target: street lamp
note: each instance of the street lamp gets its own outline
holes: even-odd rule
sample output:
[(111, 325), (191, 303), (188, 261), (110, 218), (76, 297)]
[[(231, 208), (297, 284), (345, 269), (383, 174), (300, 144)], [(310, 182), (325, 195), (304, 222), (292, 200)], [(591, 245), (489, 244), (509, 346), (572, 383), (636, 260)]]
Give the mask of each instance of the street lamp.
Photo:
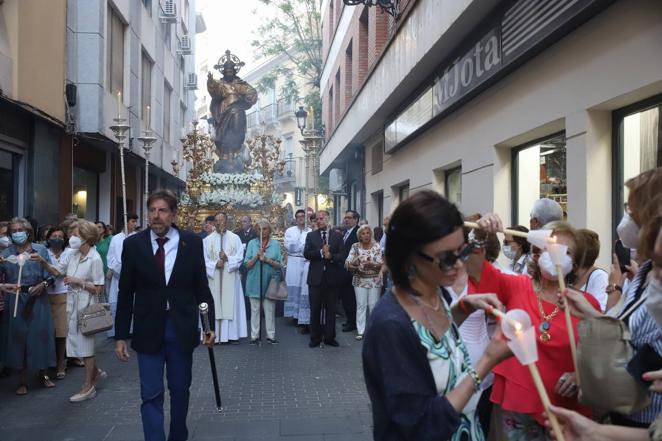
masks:
[(318, 208), (317, 196), (318, 186), (318, 176), (319, 172), (318, 167), (317, 155), (322, 145), (325, 134), (324, 125), (318, 129), (315, 126), (314, 111), (311, 107), (312, 119), (312, 127), (309, 129), (306, 128), (308, 114), (302, 105), (295, 113), (297, 125), (301, 132), (303, 138), (300, 142), (305, 153), (305, 167), (306, 171), (305, 184), (305, 206), (307, 210), (309, 193), (309, 178), (312, 159), (313, 185), (313, 189), (315, 212)]
[(300, 130), (302, 135), (304, 134), (304, 130), (306, 129), (306, 125), (308, 113), (305, 111), (303, 106), (299, 106), (299, 110), (295, 111), (295, 116), (297, 121), (297, 125)]
[(369, 7), (374, 6), (379, 6), (381, 9), (397, 19), (400, 13), (399, 6), (399, 0), (343, 0), (344, 4), (350, 6), (354, 6), (363, 4)]

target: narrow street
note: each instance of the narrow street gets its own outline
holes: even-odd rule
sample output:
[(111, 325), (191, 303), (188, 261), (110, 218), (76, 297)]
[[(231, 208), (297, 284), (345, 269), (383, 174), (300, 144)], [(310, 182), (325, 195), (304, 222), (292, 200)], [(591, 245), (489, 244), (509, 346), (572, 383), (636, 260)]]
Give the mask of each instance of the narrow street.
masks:
[[(239, 346), (225, 345), (215, 347), (216, 360), (220, 375), (223, 413), (216, 413), (212, 382), (206, 348), (200, 347), (195, 351), (188, 426), (191, 440), (221, 440), (366, 441), (371, 439), (371, 418), (368, 399), (363, 379), (360, 356), (361, 344), (353, 339), (354, 334), (338, 334), (339, 348), (332, 347), (309, 349), (307, 336), (300, 335), (297, 328), (280, 318), (276, 324), (280, 345), (249, 346), (245, 339)], [(68, 397), (77, 391), (82, 381), (82, 368), (69, 368), (65, 379), (57, 382), (57, 387), (50, 390), (41, 388), (33, 381), (27, 396), (15, 396), (16, 377), (0, 379), (0, 440), (5, 441), (131, 441), (143, 439), (140, 412), (139, 382), (135, 354), (127, 365), (115, 360), (112, 340), (99, 339), (97, 346), (100, 366), (110, 374), (100, 385), (96, 399), (76, 404), (68, 403)]]

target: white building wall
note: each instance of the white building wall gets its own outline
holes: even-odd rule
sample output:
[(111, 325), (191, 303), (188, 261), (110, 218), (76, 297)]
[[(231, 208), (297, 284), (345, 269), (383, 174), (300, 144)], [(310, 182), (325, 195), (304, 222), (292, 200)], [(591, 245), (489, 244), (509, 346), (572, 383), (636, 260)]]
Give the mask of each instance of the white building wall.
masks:
[[(609, 244), (611, 237), (611, 156), (612, 148), (611, 111), (662, 91), (662, 4), (653, 0), (638, 0), (627, 2), (618, 2), (511, 74), (393, 154), (385, 156), (382, 173), (366, 176), (367, 195), (383, 190), (385, 195), (384, 210), (386, 214), (394, 208), (392, 186), (409, 180), (412, 194), (416, 189), (431, 188), (434, 180), (433, 170), (461, 160), (462, 167), (462, 209), (465, 213), (497, 211), (508, 224), (510, 220), (512, 190), (511, 173), (511, 148), (564, 129), (567, 139), (568, 219), (574, 224), (588, 227), (598, 232), (604, 244)], [(339, 145), (332, 139), (324, 154), (327, 165)], [(609, 260), (609, 246), (605, 246), (598, 263), (607, 267)], [(350, 112), (356, 111), (357, 120), (365, 106), (355, 103)], [(368, 205), (373, 205), (372, 198), (367, 198)], [(369, 207), (369, 213), (376, 211), (374, 207)]]
[[(182, 56), (178, 54), (178, 41), (186, 30), (192, 41), (192, 54), (183, 56), (185, 68), (185, 82), (188, 73), (195, 72), (195, 0), (189, 0), (188, 17), (182, 17), (184, 0), (177, 2), (178, 22), (170, 24), (172, 39), (170, 49), (165, 45), (165, 25), (160, 22), (160, 1), (151, 1), (151, 16), (140, 0), (68, 0), (68, 80), (78, 86), (78, 104), (74, 110), (79, 132), (98, 133), (114, 141), (114, 135), (109, 128), (117, 114), (116, 91), (109, 91), (106, 83), (106, 66), (107, 4), (111, 6), (119, 15), (126, 25), (124, 44), (124, 92), (120, 111), (131, 127), (131, 136), (134, 140), (131, 150), (138, 155), (143, 156), (142, 145), (137, 139), (147, 127), (142, 119), (141, 86), (141, 57), (143, 50), (153, 63), (151, 82), (151, 128), (158, 139), (152, 150), (150, 162), (172, 174), (170, 163), (175, 153), (181, 151), (180, 139), (183, 128), (195, 118), (194, 107), (194, 91), (182, 91), (180, 76), (180, 65)], [(170, 142), (163, 142), (163, 107), (164, 79), (173, 87), (170, 120), (171, 133)], [(180, 104), (186, 105), (184, 122), (180, 116)]]

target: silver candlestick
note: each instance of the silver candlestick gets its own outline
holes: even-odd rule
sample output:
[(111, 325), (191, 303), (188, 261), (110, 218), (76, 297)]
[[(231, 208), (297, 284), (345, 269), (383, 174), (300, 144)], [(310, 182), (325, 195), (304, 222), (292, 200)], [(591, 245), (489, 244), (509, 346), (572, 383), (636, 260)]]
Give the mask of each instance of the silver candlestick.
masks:
[(124, 142), (127, 137), (127, 133), (130, 127), (126, 122), (128, 119), (122, 118), (118, 114), (118, 117), (113, 119), (116, 123), (110, 127), (118, 141), (118, 145), (120, 157), (120, 165), (122, 186), (123, 222), (126, 233), (128, 236), (126, 193), (126, 182), (124, 160)]
[(149, 185), (148, 181), (149, 171), (149, 165), (150, 153), (154, 143), (157, 141), (157, 138), (153, 136), (153, 132), (148, 129), (143, 132), (143, 136), (142, 136), (137, 139), (143, 143), (143, 149), (145, 157), (145, 205), (149, 196)]

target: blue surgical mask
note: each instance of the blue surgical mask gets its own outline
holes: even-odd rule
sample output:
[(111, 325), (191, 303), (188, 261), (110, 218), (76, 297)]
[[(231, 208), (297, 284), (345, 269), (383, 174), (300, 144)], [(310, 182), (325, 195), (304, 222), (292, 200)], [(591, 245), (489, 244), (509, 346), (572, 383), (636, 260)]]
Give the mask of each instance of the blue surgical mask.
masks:
[(28, 239), (28, 236), (26, 232), (22, 231), (18, 232), (15, 232), (11, 234), (12, 241), (16, 244), (18, 245), (22, 245), (26, 243)]

